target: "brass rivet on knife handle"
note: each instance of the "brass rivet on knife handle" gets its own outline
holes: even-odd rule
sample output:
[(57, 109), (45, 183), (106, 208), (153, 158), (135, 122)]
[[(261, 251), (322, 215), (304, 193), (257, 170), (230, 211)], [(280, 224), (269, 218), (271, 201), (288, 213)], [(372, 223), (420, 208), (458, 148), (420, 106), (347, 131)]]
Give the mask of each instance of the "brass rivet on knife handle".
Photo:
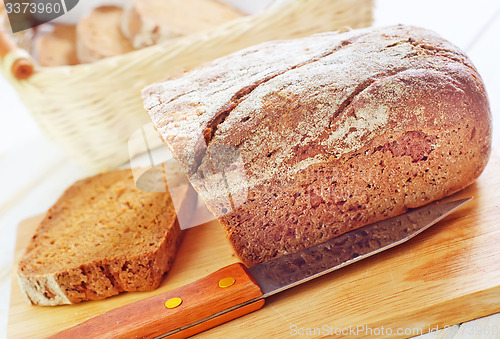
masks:
[(226, 288), (232, 286), (235, 282), (236, 281), (235, 278), (231, 277), (227, 277), (222, 279), (219, 281), (219, 287), (224, 288)]
[(182, 304), (182, 302), (183, 302), (181, 298), (175, 297), (170, 299), (165, 302), (165, 307), (171, 309), (175, 308)]

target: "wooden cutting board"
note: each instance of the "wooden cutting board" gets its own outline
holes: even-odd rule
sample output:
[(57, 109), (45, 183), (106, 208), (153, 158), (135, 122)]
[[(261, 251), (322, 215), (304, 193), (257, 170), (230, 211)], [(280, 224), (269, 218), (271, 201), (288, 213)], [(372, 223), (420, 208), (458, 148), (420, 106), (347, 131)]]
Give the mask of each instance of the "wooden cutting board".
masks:
[[(407, 243), (267, 299), (263, 309), (205, 332), (198, 337), (223, 338), (247, 338), (288, 337), (294, 334), (314, 334), (318, 337), (328, 334), (344, 334), (353, 337), (391, 333), (396, 335), (399, 329), (407, 330), (398, 337), (406, 337), (492, 314), (500, 311), (500, 186), (500, 159), (493, 155), (484, 173), (473, 185), (449, 198), (451, 200), (472, 196), (473, 200), (457, 211), (422, 234)], [(216, 221), (187, 230), (173, 268), (161, 287), (153, 292), (127, 293), (105, 300), (58, 307), (38, 307), (29, 305), (23, 298), (13, 272), (8, 329), (8, 338), (43, 337), (77, 324), (91, 317), (120, 306), (191, 282), (237, 260), (225, 239), (222, 229)], [(39, 217), (20, 223), (15, 257), (16, 261), (40, 219)]]

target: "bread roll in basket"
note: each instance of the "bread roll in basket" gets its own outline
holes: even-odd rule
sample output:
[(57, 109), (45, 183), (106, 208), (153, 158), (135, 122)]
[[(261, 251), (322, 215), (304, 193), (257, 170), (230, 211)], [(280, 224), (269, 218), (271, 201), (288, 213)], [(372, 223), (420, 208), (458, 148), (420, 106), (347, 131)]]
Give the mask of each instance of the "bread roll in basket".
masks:
[(127, 161), (129, 156), (127, 146), (128, 138), (150, 120), (142, 105), (140, 90), (150, 84), (170, 77), (204, 63), (241, 49), (264, 41), (297, 38), (320, 32), (333, 31), (346, 26), (354, 28), (365, 27), (371, 24), (373, 0), (290, 0), (268, 8), (261, 13), (240, 18), (209, 30), (170, 40), (161, 44), (87, 64), (56, 67), (35, 67), (32, 73), (29, 64), (34, 62), (27, 52), (8, 41), (11, 34), (0, 32), (0, 65), (4, 75), (17, 91), (43, 132), (53, 140), (72, 158), (79, 163), (96, 171), (114, 167)]

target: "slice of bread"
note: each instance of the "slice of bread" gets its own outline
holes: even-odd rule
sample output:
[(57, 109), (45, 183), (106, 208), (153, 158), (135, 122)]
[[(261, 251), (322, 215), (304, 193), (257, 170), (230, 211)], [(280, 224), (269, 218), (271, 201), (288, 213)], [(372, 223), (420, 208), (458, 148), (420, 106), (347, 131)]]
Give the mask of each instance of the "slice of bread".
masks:
[(116, 6), (102, 6), (95, 9), (90, 13), (79, 21), (77, 25), (77, 54), (80, 61), (84, 63), (90, 63), (101, 59), (126, 53), (133, 50), (133, 48), (129, 41), (122, 35), (120, 28), (120, 23), (122, 18), (123, 9)]
[[(29, 303), (48, 306), (77, 303), (81, 301), (101, 299), (112, 296), (124, 291), (141, 291), (154, 289), (159, 286), (165, 273), (170, 269), (181, 237), (181, 231), (176, 216), (176, 212), (169, 192), (152, 193), (140, 191), (136, 188), (131, 170), (115, 170), (79, 181), (66, 190), (54, 206), (50, 208), (36, 231), (19, 263), (18, 276), (21, 288)], [(180, 212), (192, 214), (197, 199), (191, 187), (184, 184), (182, 192), (177, 184), (175, 201), (181, 201)]]
[(132, 42), (135, 48), (142, 48), (177, 37), (209, 29), (243, 16), (243, 14), (223, 3), (213, 0), (129, 0), (124, 13), (122, 23), (122, 31), (127, 38)]
[(79, 63), (76, 51), (76, 27), (72, 25), (56, 24), (52, 32), (42, 36), (36, 41), (36, 48), (37, 58), (40, 65), (48, 67), (56, 66), (75, 65)]

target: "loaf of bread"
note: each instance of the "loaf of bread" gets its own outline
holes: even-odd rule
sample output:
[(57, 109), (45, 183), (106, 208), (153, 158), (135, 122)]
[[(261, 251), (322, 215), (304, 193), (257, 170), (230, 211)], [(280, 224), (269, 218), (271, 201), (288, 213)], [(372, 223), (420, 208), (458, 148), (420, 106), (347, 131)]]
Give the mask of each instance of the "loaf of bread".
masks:
[(108, 57), (124, 54), (133, 50), (132, 45), (121, 32), (120, 25), (122, 19), (123, 9), (116, 6), (103, 6), (94, 9), (93, 11), (79, 21), (77, 25), (77, 54), (80, 61), (84, 63), (90, 63)]
[[(465, 53), (433, 32), (417, 27), (395, 26), (355, 30), (343, 33), (324, 33), (301, 39), (264, 43), (216, 60), (181, 77), (148, 87), (143, 92), (145, 106), (162, 137), (204, 198), (208, 207), (220, 220), (233, 247), (244, 263), (251, 265), (311, 246), (361, 226), (404, 213), (409, 208), (418, 207), (456, 192), (471, 184), (481, 173), (488, 160), (491, 144), (491, 120), (488, 99), (480, 76)], [(235, 159), (240, 159), (244, 166), (235, 171)]]
[(75, 65), (79, 63), (76, 51), (76, 27), (72, 25), (56, 24), (52, 32), (39, 37), (36, 41), (36, 52), (38, 61), (40, 65), (49, 67), (56, 66)]
[[(21, 289), (29, 302), (33, 304), (47, 306), (76, 303), (86, 300), (96, 300), (112, 296), (124, 291), (141, 291), (154, 289), (159, 286), (165, 273), (169, 270), (181, 239), (181, 230), (177, 221), (176, 212), (169, 193), (153, 193), (143, 192), (136, 189), (131, 170), (115, 170), (79, 181), (65, 191), (58, 201), (49, 210), (36, 231), (19, 263), (18, 270), (18, 277)], [(176, 201), (182, 201), (183, 206), (178, 209), (185, 213), (191, 213), (195, 206), (196, 194), (185, 185), (185, 190), (181, 192), (177, 189)]]
[(169, 39), (209, 29), (243, 16), (240, 12), (216, 0), (185, 0), (181, 1), (173, 0), (130, 0), (125, 7), (125, 11), (122, 22), (122, 31), (127, 38), (132, 41), (134, 48), (141, 48), (165, 41)]

